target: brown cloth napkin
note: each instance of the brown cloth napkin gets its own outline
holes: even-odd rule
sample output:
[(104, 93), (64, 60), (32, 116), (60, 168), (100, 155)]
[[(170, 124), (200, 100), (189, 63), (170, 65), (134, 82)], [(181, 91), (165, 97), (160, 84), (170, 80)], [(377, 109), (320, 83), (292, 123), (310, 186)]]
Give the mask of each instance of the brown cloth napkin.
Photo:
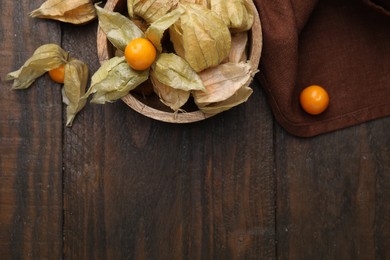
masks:
[[(258, 10), (263, 29), (263, 51), (257, 76), (266, 92), (274, 115), (279, 124), (292, 134), (304, 137), (312, 136), (361, 123), (381, 117), (390, 116), (390, 0), (369, 1), (363, 0), (253, 0)], [(305, 113), (299, 105), (299, 95), (302, 89), (313, 84), (320, 85), (326, 89), (330, 97), (330, 103), (328, 108), (324, 113), (315, 116)]]

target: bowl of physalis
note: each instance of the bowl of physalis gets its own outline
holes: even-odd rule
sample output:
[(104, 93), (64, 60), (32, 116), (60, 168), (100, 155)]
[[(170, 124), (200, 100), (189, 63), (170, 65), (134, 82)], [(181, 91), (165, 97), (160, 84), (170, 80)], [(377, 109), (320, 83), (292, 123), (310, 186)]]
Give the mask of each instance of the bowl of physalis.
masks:
[(148, 117), (165, 122), (178, 123), (186, 123), (200, 121), (239, 105), (247, 101), (253, 91), (250, 85), (257, 71), (262, 49), (262, 35), (260, 19), (253, 1), (245, 0), (226, 1), (221, 0), (108, 0), (103, 8), (95, 4), (99, 22), (97, 37), (98, 56), (101, 66), (92, 77), (91, 85), (86, 94), (92, 96), (91, 102), (99, 104), (121, 100), (134, 110)]

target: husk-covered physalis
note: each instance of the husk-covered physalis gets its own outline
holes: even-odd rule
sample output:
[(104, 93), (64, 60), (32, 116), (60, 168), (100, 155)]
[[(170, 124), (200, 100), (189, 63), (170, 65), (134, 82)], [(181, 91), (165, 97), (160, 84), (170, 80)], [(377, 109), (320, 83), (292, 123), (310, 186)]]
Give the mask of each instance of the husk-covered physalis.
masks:
[(64, 65), (64, 81), (62, 94), (63, 96), (63, 101), (67, 107), (67, 116), (66, 125), (71, 126), (76, 114), (86, 105), (86, 99), (82, 98), (85, 93), (86, 87), (88, 80), (88, 68), (85, 63), (72, 57), (58, 45), (54, 44), (45, 44), (36, 49), (32, 56), (27, 60), (21, 68), (8, 74), (5, 79), (8, 80), (13, 80), (12, 90), (28, 89), (34, 81), (45, 73)]

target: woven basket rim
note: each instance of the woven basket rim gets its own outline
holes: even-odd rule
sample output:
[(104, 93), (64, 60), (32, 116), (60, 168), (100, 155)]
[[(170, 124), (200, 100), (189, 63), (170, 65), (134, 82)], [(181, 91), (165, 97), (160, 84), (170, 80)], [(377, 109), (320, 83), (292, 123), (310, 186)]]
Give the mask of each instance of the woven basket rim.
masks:
[[(138, 99), (130, 92), (128, 95), (122, 98), (122, 101), (126, 103), (130, 108), (143, 115), (156, 120), (171, 123), (189, 123), (201, 121), (217, 114), (205, 114), (199, 110), (191, 112), (170, 112), (159, 110), (148, 105)], [(262, 49), (262, 31), (260, 19), (257, 9), (253, 2), (254, 1), (246, 0), (250, 5), (253, 10), (254, 16), (254, 22), (252, 28), (249, 32), (251, 37), (249, 37), (249, 53), (248, 58), (253, 71), (257, 70), (260, 60)], [(109, 48), (109, 43), (105, 34), (98, 25), (97, 38), (97, 49), (99, 62), (102, 64), (111, 58)], [(108, 0), (105, 5), (104, 8), (111, 11), (115, 10), (120, 5), (125, 5), (127, 1), (121, 0)]]

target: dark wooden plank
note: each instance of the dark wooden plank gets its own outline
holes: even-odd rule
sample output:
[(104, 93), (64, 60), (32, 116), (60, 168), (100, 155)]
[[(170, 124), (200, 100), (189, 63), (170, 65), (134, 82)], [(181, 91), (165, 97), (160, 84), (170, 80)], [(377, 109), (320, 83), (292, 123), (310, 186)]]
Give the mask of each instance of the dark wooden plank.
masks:
[[(73, 259), (174, 259), (249, 258), (253, 257), (274, 258), (275, 254), (274, 192), (272, 126), (272, 119), (261, 92), (257, 88), (255, 93), (245, 105), (200, 123), (180, 125), (161, 123), (145, 117), (131, 110), (121, 101), (103, 106), (88, 104), (70, 129), (66, 129), (64, 141), (65, 257)], [(91, 65), (92, 72), (98, 68), (95, 50), (95, 24), (90, 24), (87, 29), (68, 27), (64, 28), (64, 46), (77, 54)]]
[(303, 139), (292, 137), (278, 127), (276, 138), (277, 205), (277, 254), (279, 259), (390, 259), (390, 253), (390, 136), (388, 130), (390, 126), (390, 117), (309, 139)]
[[(11, 83), (0, 80), (0, 233), (0, 254), (2, 259), (60, 259), (62, 255), (62, 163), (61, 159), (62, 145), (62, 110), (60, 86), (51, 82), (48, 76), (43, 76), (29, 90), (17, 91), (10, 91)], [(56, 23), (33, 19), (29, 17), (29, 12), (39, 6), (44, 1), (0, 1), (1, 14), (0, 19), (0, 75), (2, 79), (9, 72), (19, 68), (32, 54), (36, 48), (45, 43), (60, 43), (60, 26)]]

